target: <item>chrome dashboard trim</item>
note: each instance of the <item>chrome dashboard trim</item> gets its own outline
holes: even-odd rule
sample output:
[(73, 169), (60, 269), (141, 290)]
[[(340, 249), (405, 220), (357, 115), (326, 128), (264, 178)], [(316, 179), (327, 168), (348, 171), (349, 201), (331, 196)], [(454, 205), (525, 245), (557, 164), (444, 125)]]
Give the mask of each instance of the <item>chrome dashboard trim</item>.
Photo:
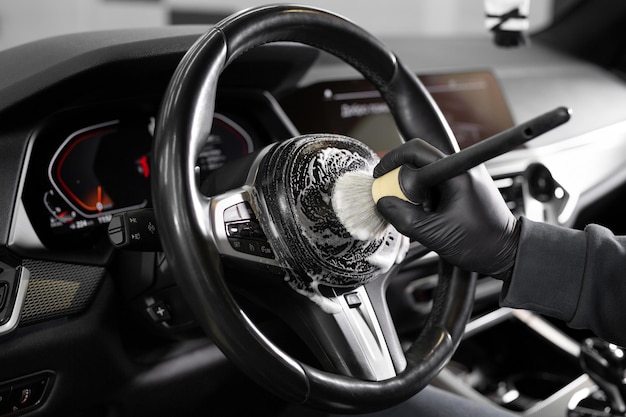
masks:
[(8, 321), (2, 325), (0, 325), (0, 336), (4, 335), (13, 331), (18, 326), (22, 310), (25, 300), (30, 277), (30, 273), (28, 269), (19, 265), (16, 269), (18, 275), (16, 280), (18, 287), (18, 289), (13, 307)]
[[(555, 220), (547, 219), (543, 213), (544, 209), (554, 209), (554, 207), (535, 201), (528, 201), (533, 198), (525, 194), (525, 203), (530, 209), (527, 215), (531, 220), (540, 221), (551, 220), (554, 224), (570, 227), (574, 224), (577, 214), (588, 205), (626, 181), (626, 166), (623, 162), (626, 151), (626, 122), (619, 122), (603, 128), (593, 130), (581, 135), (539, 147), (530, 147), (508, 153), (485, 163), (489, 173), (494, 177), (505, 176), (513, 172), (524, 172), (528, 166), (534, 163), (541, 163), (550, 171), (554, 179), (567, 194), (567, 200), (561, 205), (557, 205), (558, 210), (550, 216)], [(535, 203), (540, 205), (534, 208)]]
[(26, 177), (31, 160), (31, 156), (34, 143), (34, 136), (29, 136), (28, 141), (18, 187), (15, 199), (15, 207), (12, 215), (7, 246), (10, 248), (28, 250), (41, 250), (46, 248), (37, 235), (30, 220), (26, 212), (22, 199), (23, 192), (26, 180)]

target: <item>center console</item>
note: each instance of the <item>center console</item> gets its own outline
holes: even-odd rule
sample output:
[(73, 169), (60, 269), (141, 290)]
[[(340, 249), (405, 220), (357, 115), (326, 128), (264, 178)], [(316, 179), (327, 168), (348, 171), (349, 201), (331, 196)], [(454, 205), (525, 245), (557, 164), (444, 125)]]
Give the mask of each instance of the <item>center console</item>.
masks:
[(501, 308), (473, 319), (468, 325), (465, 337), (449, 364), (433, 384), (465, 396), (480, 397), (496, 406), (527, 416), (549, 415), (564, 416), (579, 392), (594, 386), (594, 382), (582, 370), (579, 360), (581, 342), (550, 321), (529, 311)]

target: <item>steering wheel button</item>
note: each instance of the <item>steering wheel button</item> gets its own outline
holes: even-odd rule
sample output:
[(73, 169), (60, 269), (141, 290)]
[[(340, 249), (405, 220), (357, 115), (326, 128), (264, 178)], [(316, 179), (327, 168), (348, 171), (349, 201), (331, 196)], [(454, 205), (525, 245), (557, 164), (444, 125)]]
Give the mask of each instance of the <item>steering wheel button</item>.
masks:
[(250, 203), (244, 202), (245, 203), (240, 203), (236, 205), (240, 219), (253, 219), (255, 218), (254, 213), (251, 208), (249, 204)]
[(225, 209), (223, 214), (224, 218), (224, 222), (231, 222), (243, 220), (241, 216), (237, 205), (229, 207)]
[(248, 225), (251, 235), (251, 236), (262, 239), (266, 239), (266, 237), (260, 226), (260, 224), (254, 221), (251, 221)]
[(246, 241), (244, 245), (245, 251), (250, 254), (255, 255), (256, 255), (260, 252), (256, 242), (252, 241)]
[(348, 306), (351, 308), (356, 308), (360, 306), (361, 304), (361, 300), (358, 294), (359, 293), (348, 293), (350, 294), (345, 294), (344, 297)]
[(259, 244), (259, 248), (261, 256), (267, 257), (270, 258), (274, 258), (273, 250), (271, 248), (268, 243), (263, 242)]
[(252, 227), (251, 229), (250, 223), (244, 223), (239, 225), (239, 232), (242, 237), (251, 237), (254, 235), (253, 232)]
[(234, 237), (238, 237), (240, 236), (239, 225), (237, 224), (229, 224), (225, 227), (227, 227), (227, 231), (228, 235)]
[(230, 238), (228, 239), (230, 243), (232, 248), (236, 250), (236, 251), (243, 252), (243, 242), (239, 239), (234, 238)]

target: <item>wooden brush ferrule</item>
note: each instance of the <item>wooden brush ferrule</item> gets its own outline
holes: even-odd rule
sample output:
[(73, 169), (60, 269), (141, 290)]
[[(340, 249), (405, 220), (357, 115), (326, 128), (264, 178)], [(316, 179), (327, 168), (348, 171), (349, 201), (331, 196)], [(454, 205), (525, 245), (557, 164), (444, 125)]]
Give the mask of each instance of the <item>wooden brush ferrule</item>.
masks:
[(387, 196), (394, 196), (409, 202), (409, 199), (404, 194), (400, 186), (400, 171), (402, 167), (399, 167), (374, 180), (372, 186), (372, 196), (375, 203), (377, 203), (380, 198)]

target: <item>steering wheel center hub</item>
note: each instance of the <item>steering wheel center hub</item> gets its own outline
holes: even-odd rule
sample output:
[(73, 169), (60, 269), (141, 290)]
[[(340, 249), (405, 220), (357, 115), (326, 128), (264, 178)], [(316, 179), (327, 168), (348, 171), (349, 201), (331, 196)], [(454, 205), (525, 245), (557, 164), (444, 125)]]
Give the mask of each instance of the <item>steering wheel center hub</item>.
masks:
[(390, 225), (382, 238), (368, 241), (354, 239), (340, 221), (333, 210), (331, 196), (335, 181), (346, 172), (360, 170), (372, 171), (378, 160), (377, 155), (363, 143), (349, 137), (324, 134), (316, 134), (297, 137), (277, 145), (268, 153), (261, 164), (255, 187), (257, 204), (261, 212), (262, 226), (280, 262), (289, 272), (289, 277), (300, 290), (315, 290), (320, 283), (333, 287), (352, 287), (364, 284), (379, 276), (405, 255), (408, 248), (408, 241)]

